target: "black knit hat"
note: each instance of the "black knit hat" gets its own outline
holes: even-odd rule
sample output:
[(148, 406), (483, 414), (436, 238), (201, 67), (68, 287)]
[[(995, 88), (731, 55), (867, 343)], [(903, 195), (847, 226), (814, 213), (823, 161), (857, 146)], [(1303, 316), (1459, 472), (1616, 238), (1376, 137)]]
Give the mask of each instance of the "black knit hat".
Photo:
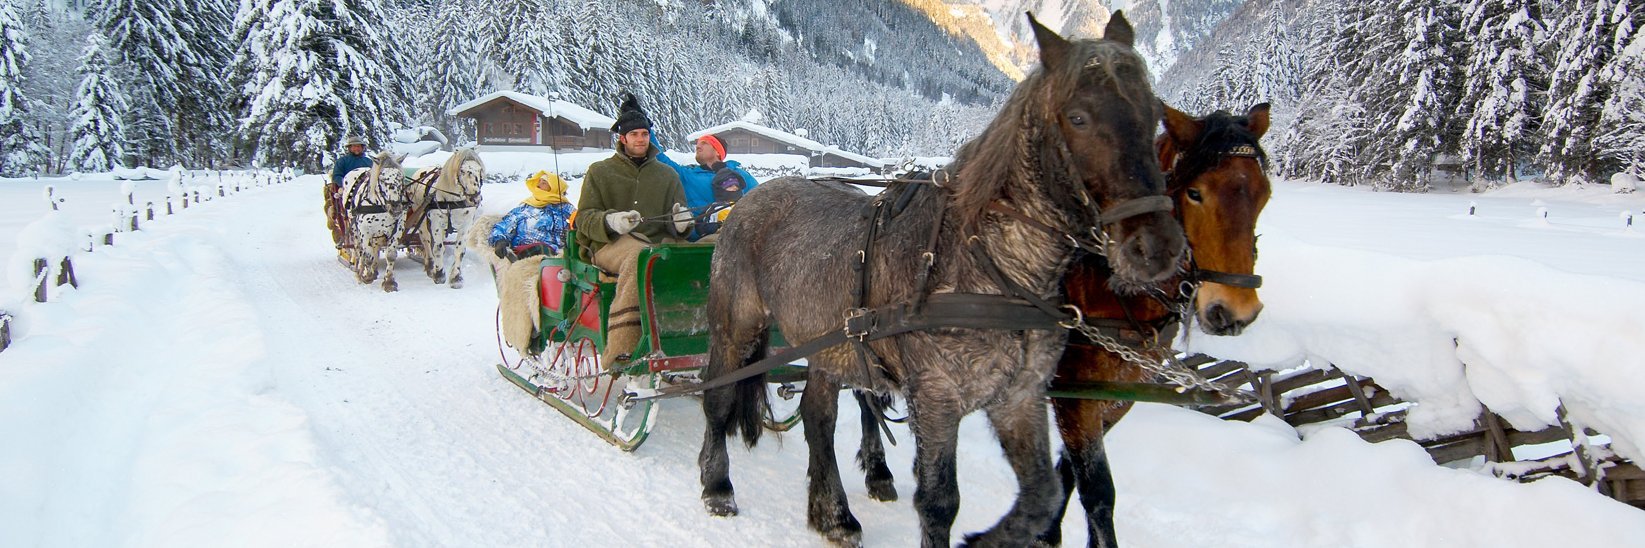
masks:
[(640, 106), (636, 97), (631, 93), (625, 93), (625, 97), (620, 107), (616, 122), (611, 128), (612, 132), (619, 135), (638, 129), (650, 129), (653, 124)]

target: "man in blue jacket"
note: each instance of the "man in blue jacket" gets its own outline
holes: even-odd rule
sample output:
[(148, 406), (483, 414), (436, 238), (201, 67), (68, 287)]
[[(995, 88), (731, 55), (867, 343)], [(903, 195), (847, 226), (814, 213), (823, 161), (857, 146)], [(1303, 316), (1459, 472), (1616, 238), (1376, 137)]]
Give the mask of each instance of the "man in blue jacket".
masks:
[[(724, 143), (712, 135), (705, 135), (697, 140), (695, 156), (697, 164), (682, 166), (665, 154), (658, 154), (658, 159), (675, 170), (679, 174), (689, 208), (700, 215), (709, 204), (733, 202), (748, 190), (757, 185), (755, 178), (740, 167), (738, 161), (725, 161), (726, 151)], [(710, 219), (697, 222), (692, 241), (717, 232), (720, 223), (715, 220)]]
[(325, 209), (327, 216), (327, 223), (337, 248), (341, 251), (342, 245), (341, 228), (344, 222), (339, 216), (342, 215), (339, 195), (344, 176), (356, 169), (373, 167), (373, 160), (365, 154), (365, 142), (359, 137), (350, 135), (345, 142), (345, 149), (347, 153), (338, 158), (332, 171), (330, 183), (325, 186)]

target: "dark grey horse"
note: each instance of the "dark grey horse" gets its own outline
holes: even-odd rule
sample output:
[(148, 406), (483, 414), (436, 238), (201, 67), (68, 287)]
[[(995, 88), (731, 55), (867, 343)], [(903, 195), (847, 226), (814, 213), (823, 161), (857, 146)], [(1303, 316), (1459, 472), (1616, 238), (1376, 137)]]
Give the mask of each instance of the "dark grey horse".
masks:
[[(1101, 40), (1066, 41), (1031, 18), (1043, 66), (1025, 79), (983, 135), (964, 145), (934, 182), (901, 194), (896, 215), (879, 217), (868, 254), (866, 308), (908, 302), (925, 295), (1024, 295), (1055, 303), (1079, 235), (1092, 234), (1115, 269), (1116, 287), (1141, 286), (1175, 274), (1184, 248), (1184, 233), (1168, 212), (1154, 209), (1115, 220), (1117, 212), (1141, 203), (1167, 202), (1152, 141), (1163, 107), (1151, 90), (1144, 63), (1131, 48), (1133, 31), (1117, 11)], [(836, 544), (858, 544), (862, 528), (849, 510), (832, 445), (841, 386), (905, 396), (916, 445), (914, 500), (926, 546), (946, 546), (959, 503), (955, 464), (958, 421), (973, 410), (985, 411), (1018, 478), (1019, 492), (1013, 509), (993, 528), (970, 538), (979, 545), (1025, 545), (1048, 526), (1061, 495), (1050, 457), (1045, 388), (1067, 339), (1063, 330), (943, 328), (891, 336), (866, 343), (867, 352), (851, 344), (835, 345), (811, 356), (801, 410), (810, 451), (808, 524)], [(849, 187), (789, 178), (764, 183), (740, 200), (721, 233), (712, 264), (708, 310), (712, 341), (705, 379), (725, 375), (765, 356), (772, 322), (795, 344), (839, 331), (845, 314), (858, 306), (856, 262), (872, 221), (863, 213), (875, 198)], [(725, 439), (739, 432), (750, 446), (759, 438), (765, 408), (763, 376), (704, 393), (707, 428), (700, 457), (704, 502), (711, 515), (734, 515), (736, 511)], [(930, 250), (929, 284), (918, 284)]]

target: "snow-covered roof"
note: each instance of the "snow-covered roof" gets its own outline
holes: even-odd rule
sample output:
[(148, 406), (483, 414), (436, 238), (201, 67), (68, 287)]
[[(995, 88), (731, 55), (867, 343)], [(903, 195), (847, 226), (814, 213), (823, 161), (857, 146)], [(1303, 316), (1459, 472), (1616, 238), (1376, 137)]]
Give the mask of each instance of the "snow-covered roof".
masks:
[(457, 116), (499, 98), (506, 98), (536, 110), (543, 115), (564, 118), (573, 122), (585, 129), (609, 129), (617, 120), (584, 107), (563, 100), (553, 99), (507, 90), (498, 90), (448, 109), (447, 114)]
[(708, 128), (689, 134), (687, 139), (693, 141), (705, 135), (715, 134), (734, 129), (742, 129), (818, 153), (836, 156), (874, 167), (880, 167), (884, 164), (877, 159), (842, 150), (835, 146), (825, 145), (819, 142), (791, 133), (742, 120), (738, 120)]

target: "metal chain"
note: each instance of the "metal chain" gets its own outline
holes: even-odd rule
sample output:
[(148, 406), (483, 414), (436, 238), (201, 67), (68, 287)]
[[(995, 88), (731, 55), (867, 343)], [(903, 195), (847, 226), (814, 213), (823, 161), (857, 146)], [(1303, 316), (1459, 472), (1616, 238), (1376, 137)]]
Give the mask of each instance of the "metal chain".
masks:
[(1188, 389), (1208, 390), (1227, 396), (1241, 398), (1246, 397), (1234, 388), (1204, 379), (1177, 358), (1174, 351), (1157, 345), (1149, 345), (1145, 348), (1135, 348), (1125, 344), (1082, 321), (1072, 326), (1088, 339), (1132, 364), (1136, 365), (1179, 387), (1179, 393)]

